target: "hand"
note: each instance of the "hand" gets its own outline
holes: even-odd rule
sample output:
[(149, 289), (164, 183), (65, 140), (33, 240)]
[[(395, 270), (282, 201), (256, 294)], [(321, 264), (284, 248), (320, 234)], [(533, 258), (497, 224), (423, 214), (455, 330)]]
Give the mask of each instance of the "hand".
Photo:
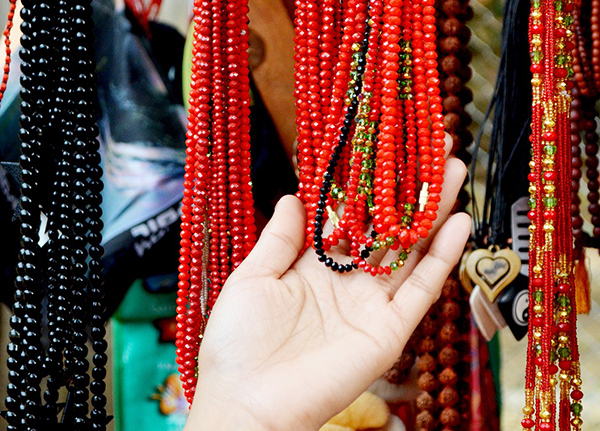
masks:
[[(465, 165), (455, 158), (447, 161), (444, 189), (437, 220), (429, 237), (416, 244), (404, 267), (388, 275), (372, 277), (361, 270), (340, 274), (324, 266), (311, 249), (298, 257), (304, 241), (305, 213), (301, 202), (292, 196), (282, 198), (252, 253), (229, 278), (212, 312), (200, 350), (198, 388), (185, 430), (315, 430), (348, 405), (395, 362), (416, 326), (440, 294), (441, 286), (459, 259), (470, 230), (470, 218), (465, 214), (448, 215), (466, 175)], [(328, 252), (336, 261), (351, 262), (342, 246)], [(390, 261), (394, 255), (372, 255), (369, 262)]]

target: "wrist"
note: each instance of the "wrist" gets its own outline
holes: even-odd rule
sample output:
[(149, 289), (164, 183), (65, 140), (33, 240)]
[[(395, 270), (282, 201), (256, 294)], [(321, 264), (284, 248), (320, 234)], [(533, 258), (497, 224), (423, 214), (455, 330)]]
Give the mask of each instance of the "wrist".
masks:
[(251, 431), (265, 431), (274, 429), (260, 422), (246, 407), (235, 401), (235, 397), (224, 399), (214, 394), (207, 396), (203, 393), (198, 393), (195, 397), (189, 413), (187, 421), (183, 431), (236, 431), (240, 430)]

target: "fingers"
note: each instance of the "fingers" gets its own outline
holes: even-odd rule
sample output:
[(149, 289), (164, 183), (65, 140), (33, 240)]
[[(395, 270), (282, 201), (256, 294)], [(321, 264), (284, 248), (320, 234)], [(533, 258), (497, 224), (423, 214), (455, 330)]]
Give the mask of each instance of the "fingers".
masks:
[(461, 256), (471, 228), (471, 219), (466, 213), (460, 213), (452, 216), (443, 224), (435, 238), (428, 252), (418, 264), (413, 271), (393, 297), (390, 306), (400, 319), (403, 327), (398, 328), (398, 332), (403, 331), (408, 334), (412, 333), (427, 311), (438, 298), (443, 284)]
[[(444, 183), (440, 198), (439, 208), (437, 212), (437, 218), (427, 238), (421, 239), (412, 247), (410, 256), (403, 268), (393, 273), (393, 279), (398, 286), (409, 273), (423, 255), (428, 249), (433, 239), (455, 204), (457, 196), (461, 189), (467, 173), (467, 169), (463, 162), (454, 158), (450, 158), (446, 164), (446, 171), (444, 177)], [(384, 257), (380, 257), (380, 262), (385, 265), (397, 258), (399, 252), (387, 249)]]
[(282, 197), (276, 206), (274, 214), (262, 233), (257, 243), (252, 251), (232, 275), (241, 272), (257, 277), (272, 277), (279, 278), (296, 260), (304, 242), (306, 220), (305, 211), (300, 201), (292, 195)]

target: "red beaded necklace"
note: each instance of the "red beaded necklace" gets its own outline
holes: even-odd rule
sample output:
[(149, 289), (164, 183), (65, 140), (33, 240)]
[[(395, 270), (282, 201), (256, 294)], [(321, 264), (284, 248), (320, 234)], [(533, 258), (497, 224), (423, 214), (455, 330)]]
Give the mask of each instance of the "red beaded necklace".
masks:
[(11, 57), (10, 37), (13, 24), (14, 16), (16, 8), (16, 0), (10, 0), (10, 8), (7, 17), (7, 22), (3, 33), (5, 40), (5, 60), (4, 64), (2, 80), (0, 84), (0, 104), (5, 94), (8, 81), (10, 71)]
[(194, 5), (194, 38), (188, 128), (186, 143), (186, 160), (182, 206), (179, 277), (177, 307), (177, 361), (186, 398), (191, 404), (197, 381), (197, 356), (205, 322), (229, 274), (238, 266), (251, 250), (256, 240), (256, 231), (250, 175), (250, 98), (249, 93), (247, 0), (195, 0)]
[[(573, 275), (573, 241), (570, 216), (571, 158), (570, 128), (569, 119), (573, 71), (569, 55), (575, 47), (569, 36), (574, 6), (570, 1), (534, 0), (531, 7), (529, 33), (533, 95), (531, 140), (533, 152), (530, 176), (530, 266), (530, 311), (528, 355), (526, 375), (526, 400), (522, 425), (524, 429), (555, 430), (557, 425), (560, 430), (581, 429), (581, 401), (579, 361), (576, 333), (576, 317)], [(559, 390), (558, 406), (556, 400), (556, 386)]]
[[(306, 246), (313, 245), (320, 260), (335, 271), (344, 272), (360, 268), (373, 275), (390, 273), (403, 265), (413, 245), (421, 238), (427, 237), (436, 218), (444, 171), (444, 130), (436, 49), (435, 0), (370, 0), (349, 0), (345, 3), (327, 2), (323, 14), (315, 12), (314, 0), (298, 0), (296, 12), (296, 92), (300, 183), (298, 195), (305, 205), (308, 217)], [(335, 262), (325, 253), (341, 240), (349, 240), (352, 259), (349, 263)], [(385, 248), (398, 249), (398, 257), (392, 262), (377, 266), (372, 265), (366, 260), (372, 251)], [(334, 30), (339, 27), (338, 17), (343, 17), (339, 48), (335, 49), (328, 41), (336, 39)], [(323, 227), (329, 217), (335, 226), (330, 235), (324, 236)], [(369, 234), (366, 227), (373, 223), (373, 230)], [(344, 203), (340, 216), (336, 211)]]

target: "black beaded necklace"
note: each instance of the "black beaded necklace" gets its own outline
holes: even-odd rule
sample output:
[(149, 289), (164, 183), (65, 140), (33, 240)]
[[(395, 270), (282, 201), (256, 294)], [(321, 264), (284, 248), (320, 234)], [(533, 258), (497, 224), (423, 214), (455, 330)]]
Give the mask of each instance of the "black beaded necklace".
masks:
[[(342, 273), (351, 271), (359, 267), (355, 262), (345, 264), (336, 262), (333, 258), (328, 256), (323, 248), (323, 233), (324, 217), (329, 196), (331, 192), (334, 175), (343, 150), (348, 143), (355, 116), (357, 112), (359, 104), (359, 95), (361, 94), (364, 72), (365, 74), (366, 59), (369, 37), (371, 29), (367, 22), (364, 38), (359, 53), (357, 66), (355, 71), (358, 77), (352, 90), (352, 95), (348, 109), (344, 117), (343, 125), (341, 129), (338, 143), (333, 152), (328, 164), (327, 170), (323, 177), (323, 182), (321, 186), (314, 224), (314, 238), (313, 242), (316, 254), (318, 255), (318, 260), (334, 271)], [(361, 253), (361, 257), (366, 258), (370, 255), (372, 248), (367, 246)]]
[[(108, 421), (106, 415), (105, 378), (106, 352), (102, 265), (100, 192), (102, 188), (96, 115), (95, 62), (94, 58), (92, 10), (90, 1), (51, 0), (42, 2), (23, 0), (21, 51), (21, 159), (22, 178), (20, 222), (22, 239), (17, 270), (14, 309), (11, 324), (8, 365), (9, 375), (5, 416), (9, 430), (65, 429), (74, 430), (104, 430)], [(87, 353), (88, 329), (94, 354), (90, 381)], [(42, 344), (42, 314), (47, 318), (48, 346)], [(39, 240), (41, 220), (47, 217), (46, 244)], [(59, 404), (59, 390), (65, 386), (68, 393), (66, 402)], [(92, 394), (92, 411), (88, 418), (89, 390)], [(46, 298), (45, 314), (41, 306), (44, 294)], [(42, 395), (43, 380), (46, 388)]]

